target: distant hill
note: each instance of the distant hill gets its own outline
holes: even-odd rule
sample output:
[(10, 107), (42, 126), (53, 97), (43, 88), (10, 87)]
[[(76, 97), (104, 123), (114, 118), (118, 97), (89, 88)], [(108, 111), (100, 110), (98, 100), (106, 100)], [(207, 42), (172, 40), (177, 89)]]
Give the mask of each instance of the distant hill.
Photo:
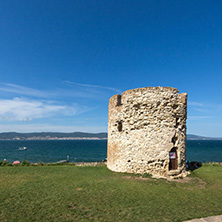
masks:
[(205, 137), (191, 134), (187, 134), (187, 140), (222, 140), (222, 138), (210, 137)]
[(67, 133), (53, 132), (49, 132), (31, 133), (24, 133), (10, 132), (6, 132), (4, 133), (0, 133), (0, 140), (28, 140), (35, 139), (39, 140), (66, 139), (82, 139), (80, 138), (87, 139), (106, 139), (107, 137), (107, 133), (89, 133), (79, 132)]
[[(66, 139), (64, 140), (84, 139), (107, 139), (107, 133), (103, 132), (104, 133), (94, 133), (76, 132), (70, 133), (50, 132), (30, 133), (6, 132), (4, 133), (0, 133), (0, 140), (59, 140)], [(205, 137), (196, 135), (188, 134), (187, 135), (187, 140), (222, 140), (222, 138)]]

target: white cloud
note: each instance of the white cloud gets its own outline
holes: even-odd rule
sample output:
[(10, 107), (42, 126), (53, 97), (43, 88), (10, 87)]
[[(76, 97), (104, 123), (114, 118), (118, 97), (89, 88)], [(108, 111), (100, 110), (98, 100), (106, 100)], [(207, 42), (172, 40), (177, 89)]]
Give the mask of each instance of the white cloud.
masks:
[(49, 117), (58, 114), (62, 116), (75, 115), (81, 112), (83, 112), (87, 111), (87, 107), (80, 107), (80, 106), (76, 104), (72, 106), (63, 105), (59, 105), (57, 104), (53, 101), (35, 100), (31, 100), (19, 98), (15, 98), (10, 100), (2, 99), (0, 101), (0, 118), (3, 119), (8, 120), (29, 121), (33, 119), (36, 119)]
[(73, 85), (82, 86), (82, 87), (97, 88), (104, 89), (113, 91), (118, 93), (121, 94), (121, 91), (118, 89), (110, 87), (104, 86), (95, 85), (89, 84), (84, 84), (68, 81), (63, 81), (66, 83)]

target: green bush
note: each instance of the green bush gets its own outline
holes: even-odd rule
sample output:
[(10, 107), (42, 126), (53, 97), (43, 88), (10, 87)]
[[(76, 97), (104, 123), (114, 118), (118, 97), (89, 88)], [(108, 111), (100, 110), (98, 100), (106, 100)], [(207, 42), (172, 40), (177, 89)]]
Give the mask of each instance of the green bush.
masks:
[(148, 173), (144, 173), (142, 176), (142, 178), (151, 178), (152, 175)]
[(39, 166), (44, 166), (44, 163), (43, 162), (39, 162), (38, 165)]
[(25, 160), (22, 160), (22, 163), (21, 161), (20, 166), (30, 166), (30, 162)]
[(12, 166), (12, 164), (8, 161), (0, 161), (0, 166)]

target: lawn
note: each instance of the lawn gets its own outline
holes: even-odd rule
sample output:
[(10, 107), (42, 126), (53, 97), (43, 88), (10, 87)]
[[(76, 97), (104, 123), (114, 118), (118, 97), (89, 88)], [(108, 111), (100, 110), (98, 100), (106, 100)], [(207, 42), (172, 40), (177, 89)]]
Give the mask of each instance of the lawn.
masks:
[(36, 167), (14, 166), (0, 167), (0, 176), (1, 180), (0, 193), (0, 221), (39, 221), (43, 222), (54, 221), (114, 221), (118, 222), (123, 221), (182, 221), (194, 218), (204, 217), (222, 214), (222, 165), (204, 165), (195, 171), (188, 177), (192, 178), (187, 182), (184, 178), (185, 183), (177, 182), (181, 180), (168, 181), (163, 179), (142, 178), (138, 175), (115, 173), (108, 170), (105, 166), (88, 167), (66, 166), (42, 166)]

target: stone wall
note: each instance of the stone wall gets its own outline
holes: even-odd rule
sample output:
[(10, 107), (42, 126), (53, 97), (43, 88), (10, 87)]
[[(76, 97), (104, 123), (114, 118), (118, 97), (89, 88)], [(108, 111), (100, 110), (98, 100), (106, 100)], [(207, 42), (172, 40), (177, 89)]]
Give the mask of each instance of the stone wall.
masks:
[[(185, 164), (186, 158), (186, 128), (187, 106), (187, 94), (185, 93), (179, 94), (177, 89), (169, 87), (145, 87), (126, 91), (121, 95), (114, 95), (109, 102), (108, 138), (107, 166), (110, 170), (118, 172), (139, 173), (149, 173), (153, 175), (165, 176), (170, 175), (180, 175), (184, 173), (186, 168)], [(176, 150), (177, 157), (176, 164), (176, 169), (170, 170), (170, 161), (169, 154), (172, 149)]]

